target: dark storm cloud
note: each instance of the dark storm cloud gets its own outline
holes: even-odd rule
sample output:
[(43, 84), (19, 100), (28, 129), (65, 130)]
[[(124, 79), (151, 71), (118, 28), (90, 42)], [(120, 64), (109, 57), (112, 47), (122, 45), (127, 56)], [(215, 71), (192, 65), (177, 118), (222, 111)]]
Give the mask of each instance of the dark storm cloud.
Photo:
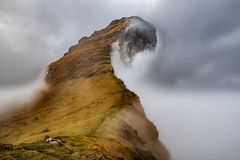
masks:
[[(160, 34), (160, 39), (164, 42), (162, 45), (164, 49), (160, 53), (159, 58), (155, 60), (154, 64), (150, 70), (152, 74), (148, 76), (154, 76), (155, 82), (170, 86), (175, 85), (186, 87), (187, 86), (202, 86), (209, 87), (209, 85), (217, 87), (240, 87), (240, 66), (238, 62), (240, 58), (240, 22), (238, 18), (240, 15), (240, 1), (234, 0), (227, 1), (221, 0), (202, 1), (190, 0), (183, 1), (163, 1), (158, 10), (153, 13), (158, 16), (154, 16), (150, 18), (153, 23), (157, 24)], [(163, 31), (165, 36), (161, 36)]]
[(111, 1), (109, 0), (98, 1), (58, 0), (59, 1), (47, 0), (38, 1), (28, 0), (22, 1), (12, 0), (12, 1), (0, 1), (0, 35), (1, 33), (0, 42), (1, 51), (0, 58), (0, 86), (11, 86), (15, 84), (27, 82), (33, 79), (40, 73), (41, 68), (60, 56), (72, 45), (78, 41), (82, 36), (91, 34), (95, 30), (105, 27), (111, 20), (125, 16), (138, 15), (151, 22), (156, 26), (160, 35), (161, 47), (159, 58), (154, 61), (152, 66), (149, 70), (149, 78), (158, 84), (195, 85), (203, 85), (215, 83), (219, 86), (232, 84), (239, 85), (240, 81), (240, 72), (238, 60), (240, 57), (239, 51), (240, 35), (240, 21), (238, 20), (240, 15), (240, 2), (237, 0), (212, 0), (208, 1), (188, 0), (181, 1), (175, 0), (167, 1), (169, 0), (122, 0)]

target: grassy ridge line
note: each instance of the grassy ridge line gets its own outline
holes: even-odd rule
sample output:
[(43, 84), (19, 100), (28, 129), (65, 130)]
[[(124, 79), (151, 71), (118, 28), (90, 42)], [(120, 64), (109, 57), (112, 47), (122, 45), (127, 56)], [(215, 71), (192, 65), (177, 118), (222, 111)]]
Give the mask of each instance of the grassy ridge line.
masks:
[(51, 145), (41, 141), (32, 143), (17, 145), (6, 145), (0, 144), (0, 160), (9, 159), (7, 160), (15, 159), (22, 160), (31, 159), (40, 160), (44, 159), (51, 160), (60, 159), (64, 160), (69, 159), (75, 160), (73, 159), (90, 160), (130, 160), (153, 160), (155, 159), (150, 152), (146, 152), (139, 149), (134, 148), (125, 145), (113, 139), (108, 139), (104, 138), (94, 137), (84, 136), (86, 137), (56, 137), (64, 142), (64, 145), (60, 147), (58, 146)]

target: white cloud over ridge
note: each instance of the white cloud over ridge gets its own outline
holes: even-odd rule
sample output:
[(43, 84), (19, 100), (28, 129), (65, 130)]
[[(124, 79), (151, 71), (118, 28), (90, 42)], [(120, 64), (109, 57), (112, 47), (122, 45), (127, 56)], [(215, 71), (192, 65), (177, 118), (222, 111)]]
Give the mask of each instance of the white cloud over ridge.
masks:
[[(164, 141), (172, 154), (174, 160), (196, 160), (200, 159), (213, 160), (233, 160), (240, 159), (238, 150), (239, 140), (239, 93), (235, 92), (228, 92), (223, 89), (239, 89), (240, 85), (240, 47), (239, 42), (240, 18), (240, 0), (234, 0), (139, 0), (43, 0), (39, 1), (29, 0), (20, 1), (16, 0), (0, 1), (0, 35), (0, 107), (7, 111), (11, 103), (28, 103), (32, 98), (31, 96), (43, 86), (43, 79), (40, 75), (43, 67), (64, 54), (70, 46), (77, 42), (82, 36), (89, 35), (95, 30), (102, 29), (114, 19), (118, 19), (124, 16), (139, 16), (153, 24), (159, 33), (158, 41), (160, 46), (155, 54), (143, 53), (136, 57), (131, 69), (120, 66), (115, 72), (121, 75), (123, 70), (123, 80), (128, 87), (139, 95), (148, 116), (157, 126), (160, 131), (160, 139)], [(223, 88), (222, 92), (212, 92), (210, 88), (218, 89)], [(190, 92), (184, 92), (178, 88), (185, 89), (189, 88)]]
[(165, 87), (157, 87), (151, 84), (145, 76), (154, 59), (159, 55), (159, 44), (155, 51), (151, 51), (147, 50), (137, 53), (131, 65), (126, 65), (120, 57), (121, 51), (116, 41), (112, 46), (111, 60), (114, 70), (115, 75), (123, 81), (127, 88), (136, 93), (140, 98), (141, 102), (148, 117), (156, 126), (158, 128), (160, 140), (164, 143), (169, 150), (173, 160), (184, 160), (188, 159), (195, 160), (200, 160), (204, 159), (209, 160), (235, 160), (240, 158), (239, 151), (238, 153), (240, 126), (239, 128), (240, 115), (240, 111), (239, 107), (240, 103), (239, 99), (240, 95), (239, 91), (213, 90), (202, 90), (201, 92), (198, 90), (168, 89)]

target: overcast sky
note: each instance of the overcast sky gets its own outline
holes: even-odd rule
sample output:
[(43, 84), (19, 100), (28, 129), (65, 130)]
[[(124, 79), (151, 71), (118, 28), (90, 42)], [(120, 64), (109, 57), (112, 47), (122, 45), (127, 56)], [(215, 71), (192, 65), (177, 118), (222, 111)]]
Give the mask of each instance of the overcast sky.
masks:
[[(83, 36), (88, 36), (96, 30), (104, 28), (114, 19), (118, 19), (122, 17), (136, 15), (152, 23), (158, 31), (158, 48), (152, 58), (147, 56), (136, 66), (141, 66), (141, 73), (137, 73), (139, 69), (129, 70), (131, 76), (126, 75), (125, 84), (141, 97), (141, 101), (149, 117), (160, 130), (160, 138), (167, 146), (175, 160), (196, 160), (200, 159), (213, 160), (239, 160), (239, 120), (239, 94), (226, 93), (219, 95), (210, 95), (208, 91), (198, 95), (190, 93), (174, 92), (170, 94), (160, 91), (156, 86), (191, 88), (199, 87), (203, 88), (240, 88), (240, 0), (20, 0), (0, 0), (0, 7), (0, 112), (10, 109), (9, 105), (29, 102), (35, 91), (44, 87), (43, 78), (40, 74), (43, 68), (60, 57)], [(146, 84), (154, 84), (154, 90), (148, 89)], [(144, 79), (144, 82), (139, 82), (139, 79)]]
[(148, 75), (156, 84), (173, 85), (201, 85), (214, 84), (222, 86), (227, 85), (239, 86), (240, 82), (240, 65), (239, 61), (240, 55), (240, 23), (239, 19), (240, 15), (240, 0), (234, 0), (143, 0), (47, 0), (35, 1), (33, 0), (5, 0), (0, 2), (0, 46), (1, 50), (0, 59), (0, 87), (17, 85), (31, 81), (40, 73), (41, 68), (62, 55), (84, 35), (89, 35), (94, 31), (103, 28), (113, 20), (126, 16), (137, 15), (154, 24), (159, 32), (161, 44), (161, 54), (155, 61), (149, 70)]

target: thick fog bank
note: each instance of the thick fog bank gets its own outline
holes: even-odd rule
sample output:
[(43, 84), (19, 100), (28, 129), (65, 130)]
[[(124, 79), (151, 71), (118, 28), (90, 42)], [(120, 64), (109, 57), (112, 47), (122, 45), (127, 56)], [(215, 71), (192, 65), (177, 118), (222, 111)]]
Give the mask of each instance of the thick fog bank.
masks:
[(203, 92), (199, 93), (193, 92), (158, 91), (153, 89), (147, 89), (143, 91), (133, 90), (141, 97), (141, 101), (148, 116), (154, 123), (157, 127), (160, 133), (160, 138), (168, 148), (174, 160), (200, 160), (204, 159), (209, 160), (235, 160), (240, 158), (240, 153), (238, 152), (240, 141), (240, 128), (239, 124), (240, 120), (240, 99), (239, 101), (240, 93), (223, 92), (219, 93), (215, 92)]
[(240, 91), (228, 89), (226, 90), (222, 88), (218, 89), (210, 89), (204, 88), (199, 91), (198, 87), (185, 89), (176, 86), (168, 89), (164, 86), (152, 84), (151, 77), (146, 76), (151, 68), (152, 63), (159, 55), (159, 48), (154, 52), (146, 50), (137, 54), (131, 65), (125, 65), (120, 58), (118, 44), (117, 42), (112, 45), (112, 64), (114, 68), (115, 75), (124, 81), (125, 85), (139, 96), (149, 119), (157, 126), (160, 134), (160, 140), (166, 145), (170, 152), (173, 160), (235, 160), (240, 159), (240, 154), (238, 150), (240, 146), (240, 123)]

